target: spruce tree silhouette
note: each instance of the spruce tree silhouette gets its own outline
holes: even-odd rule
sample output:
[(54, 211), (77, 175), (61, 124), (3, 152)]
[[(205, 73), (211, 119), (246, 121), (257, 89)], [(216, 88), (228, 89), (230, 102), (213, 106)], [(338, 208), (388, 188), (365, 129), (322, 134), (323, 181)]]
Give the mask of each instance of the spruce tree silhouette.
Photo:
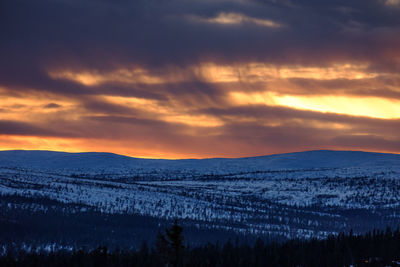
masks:
[(184, 238), (182, 233), (183, 229), (178, 223), (176, 219), (175, 219), (174, 223), (170, 229), (166, 229), (164, 236), (160, 231), (157, 236), (156, 247), (158, 253), (161, 259), (166, 260), (166, 267), (170, 264), (175, 267), (179, 265), (182, 260), (182, 255), (185, 248), (184, 243)]

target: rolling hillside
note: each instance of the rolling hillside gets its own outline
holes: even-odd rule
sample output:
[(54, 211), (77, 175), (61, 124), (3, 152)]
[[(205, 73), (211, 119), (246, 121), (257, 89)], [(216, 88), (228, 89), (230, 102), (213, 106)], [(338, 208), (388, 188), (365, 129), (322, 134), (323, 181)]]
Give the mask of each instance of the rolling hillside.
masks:
[[(0, 209), (2, 216), (0, 223), (3, 229), (1, 242), (5, 242), (6, 237), (22, 242), (32, 239), (32, 235), (40, 236), (41, 244), (48, 242), (56, 235), (65, 243), (78, 245), (84, 243), (80, 238), (94, 229), (103, 229), (101, 233), (89, 234), (107, 243), (131, 242), (138, 244), (171, 220), (177, 217), (192, 234), (191, 241), (200, 242), (218, 236), (238, 235), (279, 239), (322, 237), (342, 231), (353, 230), (360, 233), (375, 228), (384, 228), (389, 225), (396, 227), (400, 221), (400, 155), (346, 151), (311, 151), (249, 158), (227, 159), (154, 160), (133, 158), (107, 153), (68, 153), (44, 151), (1, 151), (0, 156)], [(80, 225), (60, 233), (55, 225)], [(65, 237), (79, 236), (77, 240)], [(58, 234), (53, 233), (47, 229), (54, 229)], [(8, 236), (16, 232), (21, 234)]]

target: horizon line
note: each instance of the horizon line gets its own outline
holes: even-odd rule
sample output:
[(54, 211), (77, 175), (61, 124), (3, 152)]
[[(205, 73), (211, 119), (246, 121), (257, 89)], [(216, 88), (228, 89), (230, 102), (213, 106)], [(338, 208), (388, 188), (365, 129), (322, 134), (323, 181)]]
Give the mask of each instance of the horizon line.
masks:
[(239, 159), (261, 157), (279, 155), (299, 153), (312, 152), (321, 151), (344, 152), (357, 152), (368, 153), (383, 154), (400, 155), (400, 153), (388, 152), (375, 151), (355, 150), (348, 150), (326, 149), (317, 149), (296, 151), (280, 153), (275, 153), (258, 155), (238, 157), (211, 157), (197, 158), (193, 157), (187, 158), (170, 158), (152, 157), (134, 156), (103, 151), (66, 151), (54, 150), (36, 149), (38, 150), (32, 149), (0, 149), (0, 152), (24, 151), (37, 152), (53, 152), (58, 153), (79, 154), (90, 153), (107, 154), (111, 154), (126, 157), (138, 159), (143, 159), (166, 160), (194, 160), (217, 159)]

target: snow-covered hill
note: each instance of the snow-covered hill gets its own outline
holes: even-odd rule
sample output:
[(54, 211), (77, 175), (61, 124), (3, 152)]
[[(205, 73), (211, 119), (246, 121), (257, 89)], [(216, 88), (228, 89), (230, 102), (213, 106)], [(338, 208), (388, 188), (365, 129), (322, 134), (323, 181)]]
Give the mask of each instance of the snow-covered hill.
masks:
[[(89, 208), (108, 214), (133, 214), (149, 216), (160, 219), (178, 218), (196, 226), (256, 235), (295, 237), (324, 237), (329, 234), (352, 229), (361, 232), (372, 228), (398, 224), (400, 220), (400, 155), (346, 151), (311, 151), (249, 158), (227, 159), (154, 160), (133, 158), (107, 153), (68, 153), (44, 151), (2, 151), (0, 156), (0, 207), (6, 215), (20, 210), (43, 211), (55, 209), (54, 202), (84, 206), (73, 212), (84, 212)], [(46, 205), (44, 199), (48, 199), (52, 204)], [(12, 198), (23, 198), (14, 203)]]

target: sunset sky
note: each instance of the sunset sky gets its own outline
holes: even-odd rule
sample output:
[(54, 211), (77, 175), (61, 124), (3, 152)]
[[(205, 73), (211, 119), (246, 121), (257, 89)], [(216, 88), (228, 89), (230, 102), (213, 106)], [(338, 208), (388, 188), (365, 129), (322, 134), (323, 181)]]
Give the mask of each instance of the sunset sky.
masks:
[(319, 149), (354, 150), (400, 153), (400, 0), (247, 0), (139, 0), (135, 1), (115, 0), (3, 0), (0, 4), (0, 150), (19, 149), (52, 150), (73, 152), (92, 151), (110, 152), (138, 157), (168, 158), (240, 157)]

